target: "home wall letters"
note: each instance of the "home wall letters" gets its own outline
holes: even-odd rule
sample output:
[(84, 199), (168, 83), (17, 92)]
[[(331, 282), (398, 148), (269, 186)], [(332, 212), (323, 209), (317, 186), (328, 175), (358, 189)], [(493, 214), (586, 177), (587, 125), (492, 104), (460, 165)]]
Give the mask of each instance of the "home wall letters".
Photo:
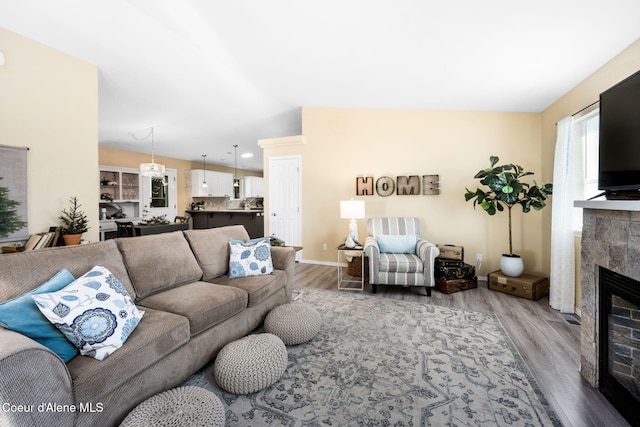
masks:
[(378, 194), (379, 196), (386, 197), (393, 195), (394, 193), (398, 195), (439, 195), (439, 175), (422, 175), (422, 177), (414, 174), (409, 176), (398, 176), (394, 179), (388, 176), (379, 177), (376, 181), (372, 176), (356, 178), (356, 196), (364, 196)]

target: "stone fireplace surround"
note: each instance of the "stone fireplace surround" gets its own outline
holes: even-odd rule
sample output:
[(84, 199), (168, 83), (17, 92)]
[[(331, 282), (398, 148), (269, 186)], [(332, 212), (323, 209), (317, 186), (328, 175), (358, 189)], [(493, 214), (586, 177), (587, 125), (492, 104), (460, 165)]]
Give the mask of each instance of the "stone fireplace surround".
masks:
[(598, 388), (598, 358), (599, 350), (598, 346), (599, 284), (599, 265), (627, 277), (640, 281), (640, 201), (622, 201), (576, 201), (573, 206), (583, 208), (583, 222), (581, 250), (581, 287), (582, 301), (581, 324), (581, 359), (580, 368), (581, 374), (593, 387)]

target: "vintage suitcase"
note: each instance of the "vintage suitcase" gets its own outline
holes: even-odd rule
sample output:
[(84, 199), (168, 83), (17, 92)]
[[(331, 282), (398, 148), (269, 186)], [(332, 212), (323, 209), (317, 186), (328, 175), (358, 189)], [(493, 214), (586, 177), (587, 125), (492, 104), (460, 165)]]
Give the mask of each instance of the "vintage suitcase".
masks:
[(460, 261), (464, 261), (464, 249), (462, 246), (458, 246), (447, 244), (438, 244), (435, 246), (439, 249), (440, 253), (438, 257), (443, 259), (447, 259)]
[(470, 279), (459, 279), (451, 280), (437, 279), (435, 289), (442, 293), (448, 294), (461, 291), (470, 289), (477, 288), (477, 277), (474, 277)]
[(505, 276), (501, 271), (497, 271), (488, 274), (488, 288), (492, 290), (501, 292), (520, 297), (532, 300), (537, 300), (549, 294), (549, 279), (545, 277), (524, 274), (517, 278)]
[(462, 279), (472, 279), (476, 275), (474, 266), (466, 264), (462, 261), (451, 260), (449, 259), (444, 259), (437, 257), (435, 260), (434, 277), (447, 280)]

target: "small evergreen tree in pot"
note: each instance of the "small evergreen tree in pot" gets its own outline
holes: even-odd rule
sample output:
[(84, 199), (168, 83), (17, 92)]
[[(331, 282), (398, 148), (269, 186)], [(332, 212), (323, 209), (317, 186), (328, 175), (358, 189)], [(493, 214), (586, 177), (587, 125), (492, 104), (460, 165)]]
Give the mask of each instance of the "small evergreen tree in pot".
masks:
[[(61, 233), (63, 236), (68, 235), (76, 235), (78, 243), (82, 234), (89, 230), (88, 220), (84, 212), (80, 210), (81, 205), (78, 202), (75, 196), (69, 200), (70, 204), (70, 207), (68, 211), (64, 209), (59, 217), (61, 221)], [(65, 244), (69, 244), (67, 238), (65, 238)]]
[[(466, 188), (465, 201), (473, 200), (474, 207), (479, 204), (488, 215), (493, 215), (498, 211), (503, 211), (506, 205), (508, 211), (509, 225), (509, 254), (503, 254), (503, 257), (520, 258), (513, 253), (512, 236), (512, 218), (511, 211), (513, 206), (520, 205), (524, 214), (532, 210), (540, 210), (546, 206), (546, 200), (552, 193), (554, 187), (551, 183), (539, 185), (534, 181), (533, 185), (520, 181), (524, 176), (533, 175), (533, 172), (524, 171), (523, 167), (513, 164), (507, 164), (499, 166), (495, 166), (500, 159), (496, 156), (490, 156), (490, 167), (479, 171), (473, 178), (480, 179), (481, 184), (488, 186), (488, 190), (477, 188), (474, 192)], [(503, 273), (508, 274), (503, 268)], [(522, 271), (517, 276), (521, 275)]]

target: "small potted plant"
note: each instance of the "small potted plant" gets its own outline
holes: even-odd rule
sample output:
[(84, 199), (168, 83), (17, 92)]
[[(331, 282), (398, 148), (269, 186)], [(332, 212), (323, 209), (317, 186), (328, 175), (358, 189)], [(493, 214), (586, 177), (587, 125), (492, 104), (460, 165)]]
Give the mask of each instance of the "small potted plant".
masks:
[(520, 256), (513, 253), (512, 242), (512, 220), (511, 211), (513, 206), (521, 205), (524, 214), (532, 210), (540, 210), (546, 206), (545, 200), (552, 194), (553, 187), (551, 183), (539, 185), (534, 181), (533, 185), (520, 181), (524, 176), (533, 175), (532, 171), (527, 173), (520, 165), (508, 164), (500, 166), (495, 166), (499, 159), (495, 156), (490, 156), (490, 167), (479, 171), (473, 178), (480, 179), (480, 183), (489, 187), (488, 189), (477, 189), (473, 192), (466, 188), (465, 201), (474, 200), (474, 208), (478, 203), (488, 215), (493, 215), (498, 211), (503, 211), (505, 205), (508, 210), (509, 253), (502, 255), (500, 266), (504, 275), (518, 277), (522, 274), (524, 267)]
[(80, 210), (81, 205), (78, 202), (75, 196), (69, 200), (70, 203), (70, 207), (68, 211), (64, 209), (59, 217), (61, 221), (61, 233), (64, 239), (65, 245), (75, 245), (79, 244), (83, 233), (89, 230), (88, 224), (88, 220), (84, 212)]

